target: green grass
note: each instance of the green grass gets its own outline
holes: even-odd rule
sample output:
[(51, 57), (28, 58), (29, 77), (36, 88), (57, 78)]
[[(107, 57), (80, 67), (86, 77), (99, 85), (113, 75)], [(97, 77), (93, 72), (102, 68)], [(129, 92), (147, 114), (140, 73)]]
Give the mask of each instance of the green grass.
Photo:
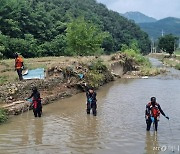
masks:
[(107, 68), (105, 64), (104, 65), (102, 60), (96, 60), (92, 62), (92, 64), (89, 69), (91, 70), (87, 73), (87, 78), (88, 82), (91, 86), (96, 88), (97, 87), (103, 82), (104, 82), (105, 76), (103, 73), (104, 72), (108, 71), (107, 70)]
[(180, 70), (180, 63), (179, 63), (175, 65), (175, 68), (178, 70)]
[(152, 66), (148, 58), (145, 57), (139, 53), (138, 53), (132, 49), (128, 49), (124, 51), (125, 54), (130, 57), (134, 59), (137, 64), (141, 66), (145, 66), (151, 68)]
[(176, 55), (180, 55), (180, 49), (177, 49), (175, 52)]
[(0, 76), (0, 85), (2, 85), (8, 81), (8, 77), (6, 76)]
[(151, 68), (147, 67), (143, 67), (141, 70), (141, 71), (140, 75), (143, 76), (153, 76), (163, 73), (167, 72), (166, 71), (166, 70), (162, 68), (157, 68), (153, 67)]
[(125, 53), (129, 56), (133, 58), (135, 60), (136, 64), (140, 66), (140, 74), (138, 75), (143, 76), (153, 76), (163, 73), (164, 73), (167, 71), (164, 69), (152, 67), (152, 65), (148, 58), (145, 57), (139, 53), (131, 49), (127, 49), (129, 50), (125, 50)]
[(8, 117), (8, 116), (5, 110), (4, 109), (0, 109), (0, 124), (7, 121)]

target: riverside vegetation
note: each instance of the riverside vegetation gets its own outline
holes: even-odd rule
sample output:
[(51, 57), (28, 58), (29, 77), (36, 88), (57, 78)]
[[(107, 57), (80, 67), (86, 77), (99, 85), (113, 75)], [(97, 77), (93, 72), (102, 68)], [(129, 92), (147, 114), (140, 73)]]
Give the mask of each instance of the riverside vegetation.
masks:
[(165, 64), (166, 66), (173, 67), (178, 70), (180, 70), (180, 49), (178, 49), (174, 52), (173, 56), (172, 54), (171, 56), (165, 53), (162, 53), (150, 54), (151, 57), (153, 57), (157, 58)]
[[(0, 68), (1, 73), (0, 78), (2, 79), (0, 88), (1, 90), (1, 107), (5, 103), (10, 103), (22, 100), (28, 96), (31, 91), (32, 86), (35, 85), (40, 89), (43, 99), (43, 104), (47, 104), (52, 102), (55, 100), (60, 99), (71, 96), (76, 93), (84, 91), (84, 83), (88, 83), (86, 84), (97, 88), (102, 85), (111, 81), (118, 77), (123, 77), (122, 75), (125, 73), (130, 73), (132, 78), (133, 76), (138, 77), (146, 75), (154, 75), (164, 72), (160, 69), (157, 69), (152, 67), (148, 59), (143, 56), (137, 51), (131, 47), (127, 47), (124, 51), (111, 55), (107, 56), (106, 55), (98, 57), (93, 56), (79, 57), (51, 57), (35, 58), (25, 59), (25, 66), (29, 68), (44, 67), (46, 70), (46, 76), (47, 76), (45, 80), (34, 80), (19, 82), (14, 71), (12, 66), (14, 60), (3, 60), (0, 62), (4, 64)], [(13, 109), (13, 111), (3, 110), (1, 118), (4, 122), (7, 114), (19, 114), (27, 110), (28, 110), (28, 104), (26, 107), (22, 106), (16, 108), (16, 110)], [(120, 64), (117, 66), (123, 68), (122, 74), (114, 74), (112, 71), (111, 66), (116, 63)], [(80, 79), (79, 74), (83, 74), (85, 76)], [(136, 74), (131, 74), (132, 72), (136, 72)]]
[[(23, 57), (28, 58), (32, 57), (51, 56), (83, 55), (93, 55), (95, 51), (99, 53), (104, 53), (109, 54), (120, 50), (123, 44), (129, 45), (134, 38), (136, 40), (140, 49), (141, 53), (148, 53), (150, 50), (150, 41), (147, 34), (140, 29), (135, 23), (123, 17), (118, 13), (107, 9), (105, 5), (98, 3), (94, 0), (23, 0), (0, 0), (0, 12), (1, 16), (0, 21), (0, 57), (12, 58), (14, 52), (20, 52)], [(78, 50), (74, 50), (75, 47)]]
[(6, 121), (7, 121), (8, 117), (7, 113), (4, 109), (0, 109), (0, 124)]
[[(46, 104), (53, 102), (55, 100), (70, 96), (84, 90), (84, 82), (97, 88), (100, 86), (113, 80), (117, 77), (121, 77), (125, 73), (129, 73), (131, 76), (152, 75), (156, 74), (161, 72), (153, 68), (147, 58), (141, 56), (150, 52), (150, 41), (147, 34), (140, 29), (135, 23), (123, 17), (118, 13), (107, 9), (105, 5), (96, 2), (96, 0), (37, 0), (0, 0), (0, 11), (1, 15), (0, 22), (0, 59), (2, 59), (0, 62), (0, 104), (7, 103), (11, 103), (20, 100), (24, 100), (29, 94), (33, 85), (38, 86), (43, 98), (43, 103)], [(13, 52), (18, 52), (25, 58), (25, 67), (29, 69), (40, 67), (46, 68), (46, 80), (34, 80), (19, 82), (17, 78), (16, 72), (14, 72), (14, 60), (6, 58), (13, 58)], [(8, 114), (18, 114), (27, 110), (28, 106), (19, 104), (18, 108), (7, 110)], [(114, 73), (112, 68), (116, 65), (122, 68), (122, 72)], [(83, 78), (78, 76), (83, 74)], [(70, 57), (63, 57), (65, 56), (72, 56)], [(120, 50), (122, 52), (116, 52)]]

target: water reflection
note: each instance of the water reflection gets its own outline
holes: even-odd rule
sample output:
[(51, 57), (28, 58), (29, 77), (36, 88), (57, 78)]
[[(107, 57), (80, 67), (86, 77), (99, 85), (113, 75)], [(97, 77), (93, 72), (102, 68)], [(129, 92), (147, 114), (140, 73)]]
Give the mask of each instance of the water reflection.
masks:
[(146, 138), (145, 142), (146, 140), (145, 147), (146, 154), (158, 154), (160, 150), (160, 147), (158, 141), (158, 136), (156, 132), (155, 131), (153, 132), (147, 131), (146, 134)]
[(27, 127), (28, 123), (29, 122), (25, 121), (21, 124), (21, 131), (23, 135), (22, 136), (22, 145), (27, 145), (29, 142), (29, 131)]
[(74, 149), (75, 151), (75, 153), (91, 153), (92, 150), (96, 149), (98, 144), (99, 144), (99, 136), (98, 123), (98, 119), (95, 117), (91, 115), (88, 115), (83, 118), (84, 120), (84, 121), (77, 119), (76, 124), (77, 125), (73, 125), (72, 130), (73, 132), (71, 137), (70, 138), (67, 146)]
[(43, 119), (41, 118), (37, 118), (39, 119), (35, 119), (33, 124), (34, 126), (34, 131), (33, 129), (34, 133), (35, 145), (37, 145), (42, 144), (43, 130)]

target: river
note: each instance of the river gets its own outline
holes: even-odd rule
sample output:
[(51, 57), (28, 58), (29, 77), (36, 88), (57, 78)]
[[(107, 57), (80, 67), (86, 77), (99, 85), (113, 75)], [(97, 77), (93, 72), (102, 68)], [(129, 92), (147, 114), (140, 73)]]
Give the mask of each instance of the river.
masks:
[[(0, 126), (0, 153), (5, 154), (25, 154), (23, 153), (32, 154), (99, 154), (163, 154), (176, 153), (180, 153), (180, 92), (180, 72), (173, 69), (168, 69), (171, 71), (165, 75), (154, 77), (147, 79), (120, 79), (114, 82), (109, 83), (102, 87), (97, 91), (98, 99), (98, 112), (96, 118), (92, 115), (86, 115), (85, 108), (86, 108), (85, 99), (85, 94), (81, 93), (74, 96), (43, 107), (43, 116), (40, 118), (34, 118), (32, 111), (27, 112), (15, 117), (10, 118), (8, 122)], [(144, 117), (145, 106), (150, 100), (150, 96), (156, 96), (159, 103), (166, 114), (170, 117), (169, 121), (161, 115), (157, 135), (151, 127), (151, 132), (146, 132), (146, 125)]]

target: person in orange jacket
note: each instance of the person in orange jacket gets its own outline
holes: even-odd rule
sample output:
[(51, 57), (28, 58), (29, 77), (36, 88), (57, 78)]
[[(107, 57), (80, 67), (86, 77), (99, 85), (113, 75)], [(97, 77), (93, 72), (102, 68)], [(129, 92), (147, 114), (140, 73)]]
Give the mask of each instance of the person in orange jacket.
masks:
[(22, 71), (24, 67), (23, 60), (23, 58), (22, 57), (17, 54), (19, 53), (16, 53), (14, 54), (15, 58), (15, 70), (16, 70), (20, 81), (23, 80)]

